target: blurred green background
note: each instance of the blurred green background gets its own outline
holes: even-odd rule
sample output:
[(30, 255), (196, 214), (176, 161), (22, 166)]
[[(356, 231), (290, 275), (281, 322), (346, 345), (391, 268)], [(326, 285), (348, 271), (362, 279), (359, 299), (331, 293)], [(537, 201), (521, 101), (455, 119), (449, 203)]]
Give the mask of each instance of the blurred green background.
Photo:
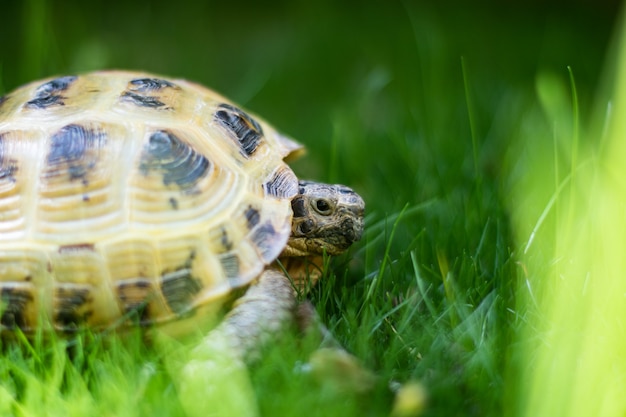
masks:
[[(106, 68), (135, 69), (197, 81), (222, 93), (308, 146), (309, 155), (294, 165), (298, 175), (349, 184), (363, 195), (368, 207), (368, 231), (363, 242), (350, 255), (350, 267), (312, 294), (320, 313), (345, 346), (386, 379), (422, 381), (430, 394), (426, 415), (500, 415), (507, 407), (507, 365), (511, 336), (517, 325), (510, 313), (515, 307), (515, 281), (522, 272), (507, 209), (518, 204), (511, 190), (533, 165), (517, 163), (524, 151), (523, 137), (550, 137), (554, 125), (538, 116), (537, 78), (555, 80), (569, 98), (569, 67), (575, 79), (581, 123), (589, 122), (602, 81), (621, 4), (616, 1), (394, 1), (168, 1), (0, 0), (0, 96), (21, 84), (42, 77)], [(282, 408), (266, 397), (261, 407), (267, 415)]]
[[(44, 76), (106, 68), (136, 69), (188, 78), (206, 84), (253, 110), (313, 148), (316, 159), (328, 159), (326, 142), (333, 134), (333, 117), (338, 113), (352, 113), (361, 123), (363, 146), (377, 145), (391, 129), (403, 129), (417, 141), (424, 139), (436, 146), (445, 124), (456, 124), (459, 147), (455, 160), (460, 161), (469, 132), (460, 57), (465, 57), (480, 137), (491, 141), (496, 150), (506, 139), (488, 137), (495, 111), (505, 111), (510, 89), (532, 91), (537, 70), (549, 69), (561, 74), (569, 64), (574, 70), (583, 100), (595, 89), (617, 12), (617, 3), (606, 0), (601, 2), (446, 1), (275, 1), (270, 3), (251, 1), (139, 1), (125, 2), (105, 1), (1, 0), (3, 23), (0, 27), (1, 91)], [(394, 193), (386, 198), (388, 208), (424, 197)], [(371, 159), (352, 162), (365, 177), (372, 177)], [(398, 151), (387, 156), (403, 157)], [(392, 190), (404, 187), (391, 184)], [(323, 151), (318, 156), (318, 143)]]
[[(582, 99), (592, 94), (600, 73), (617, 10), (617, 1), (530, 2), (520, 1), (301, 1), (141, 1), (1, 0), (0, 51), (1, 91), (44, 76), (106, 68), (138, 69), (195, 80), (206, 84), (258, 113), (314, 150), (313, 175), (324, 175), (328, 162), (328, 142), (339, 129), (354, 129), (335, 125), (334, 116), (349, 114), (359, 125), (362, 146), (377, 149), (381, 141), (389, 141), (389, 131), (405, 130), (407, 147), (424, 140), (431, 148), (412, 161), (390, 141), (383, 156), (400, 160), (392, 168), (403, 169), (404, 182), (415, 181), (415, 165), (439, 163), (441, 173), (458, 168), (471, 142), (460, 58), (465, 57), (480, 141), (488, 141), (488, 154), (497, 170), (498, 154), (507, 141), (492, 123), (496, 112), (510, 110), (511, 89), (532, 92), (536, 71), (549, 69), (562, 74), (567, 66), (573, 67)], [(390, 191), (386, 197), (371, 195), (387, 210), (397, 209), (407, 202), (431, 198), (434, 185), (422, 184), (428, 178), (419, 178), (416, 194), (406, 195), (406, 187), (395, 182), (396, 175), (379, 171), (386, 166), (377, 153), (364, 153), (367, 159), (343, 158), (366, 191), (368, 178), (389, 176)], [(456, 151), (438, 149), (449, 141), (441, 138), (443, 134), (456, 136)], [(333, 167), (332, 175), (338, 175), (343, 167)]]

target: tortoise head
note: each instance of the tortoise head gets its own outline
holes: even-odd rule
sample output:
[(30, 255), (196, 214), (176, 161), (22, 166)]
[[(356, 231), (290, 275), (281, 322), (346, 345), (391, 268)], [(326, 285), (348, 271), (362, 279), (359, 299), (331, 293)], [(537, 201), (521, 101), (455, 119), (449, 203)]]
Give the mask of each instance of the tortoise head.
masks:
[(288, 245), (283, 254), (287, 256), (299, 256), (320, 255), (325, 252), (331, 255), (335, 255), (343, 252), (353, 243), (361, 238), (363, 227), (364, 201), (358, 194), (348, 187), (341, 185), (332, 185), (307, 181), (299, 181), (299, 192), (292, 200), (293, 219), (291, 236)]

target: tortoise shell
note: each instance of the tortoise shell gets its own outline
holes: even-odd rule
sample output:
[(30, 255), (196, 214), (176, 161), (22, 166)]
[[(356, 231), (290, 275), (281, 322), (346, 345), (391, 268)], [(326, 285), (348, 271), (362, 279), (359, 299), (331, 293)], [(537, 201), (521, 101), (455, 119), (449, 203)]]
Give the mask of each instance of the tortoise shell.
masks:
[(114, 71), (56, 78), (28, 84), (0, 98), (0, 268), (1, 328), (30, 332), (38, 328), (72, 333), (83, 327), (102, 328), (114, 325), (148, 325), (166, 322), (185, 316), (205, 305), (219, 305), (233, 289), (248, 285), (284, 249), (290, 233), (292, 214), (290, 200), (298, 191), (298, 180), (283, 160), (302, 146), (278, 134), (269, 124), (248, 114), (217, 93), (189, 81), (164, 79), (150, 74)]

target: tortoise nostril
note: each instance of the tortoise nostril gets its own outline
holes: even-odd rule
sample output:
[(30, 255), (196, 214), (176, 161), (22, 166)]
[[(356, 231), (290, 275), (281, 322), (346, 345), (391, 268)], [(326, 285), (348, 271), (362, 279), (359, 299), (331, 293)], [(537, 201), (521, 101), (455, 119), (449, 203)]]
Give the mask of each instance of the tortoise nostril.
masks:
[(314, 224), (312, 220), (307, 220), (300, 223), (299, 230), (302, 234), (306, 234), (310, 233), (313, 229)]

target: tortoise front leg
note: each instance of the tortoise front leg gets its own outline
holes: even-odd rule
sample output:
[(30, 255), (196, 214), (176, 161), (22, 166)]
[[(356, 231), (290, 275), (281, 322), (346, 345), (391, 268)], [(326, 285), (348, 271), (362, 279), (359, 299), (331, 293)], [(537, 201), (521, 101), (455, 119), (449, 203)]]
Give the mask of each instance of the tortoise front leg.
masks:
[(267, 269), (259, 278), (235, 304), (220, 325), (201, 338), (191, 351), (176, 363), (171, 362), (169, 368), (175, 375), (176, 386), (181, 404), (189, 416), (221, 416), (230, 415), (244, 417), (252, 417), (260, 415), (246, 365), (260, 358), (264, 346), (283, 331), (294, 317), (294, 311), (297, 303), (296, 293), (287, 277), (281, 272), (275, 269)]
[(259, 358), (264, 346), (278, 335), (293, 321), (297, 304), (296, 293), (289, 279), (279, 270), (271, 268), (264, 271), (255, 284), (251, 286), (243, 296), (236, 301), (232, 309), (226, 316), (219, 326), (209, 333), (200, 343), (194, 351), (199, 354), (207, 344), (211, 347), (214, 338), (223, 339), (227, 344), (232, 354), (246, 363), (251, 363)]
[(358, 360), (341, 348), (317, 318), (314, 308), (308, 302), (298, 306), (296, 294), (291, 282), (282, 271), (270, 268), (266, 270), (237, 302), (218, 327), (210, 331), (192, 350), (178, 376), (177, 387), (181, 401), (187, 413), (192, 416), (221, 415), (256, 416), (258, 411), (246, 365), (259, 359), (264, 347), (272, 340), (277, 338), (295, 320), (304, 332), (312, 332), (318, 336), (321, 348), (314, 353), (306, 368), (325, 385), (331, 384), (342, 391), (363, 392), (372, 388), (373, 376), (359, 364)]
[[(257, 284), (251, 287), (245, 295), (240, 299), (221, 325), (215, 331), (220, 333), (221, 337), (225, 337), (230, 351), (248, 364), (259, 359), (263, 348), (271, 340), (276, 338), (290, 324), (296, 323), (302, 333), (314, 337), (319, 348), (312, 354), (304, 368), (326, 386), (334, 385), (335, 389), (346, 392), (367, 392), (373, 388), (375, 378), (372, 373), (361, 365), (360, 361), (345, 350), (320, 320), (312, 303), (307, 300), (298, 304), (292, 282), (280, 270), (270, 269), (263, 273)], [(205, 340), (210, 339), (215, 335), (210, 333)], [(297, 272), (293, 277), (298, 278)]]

